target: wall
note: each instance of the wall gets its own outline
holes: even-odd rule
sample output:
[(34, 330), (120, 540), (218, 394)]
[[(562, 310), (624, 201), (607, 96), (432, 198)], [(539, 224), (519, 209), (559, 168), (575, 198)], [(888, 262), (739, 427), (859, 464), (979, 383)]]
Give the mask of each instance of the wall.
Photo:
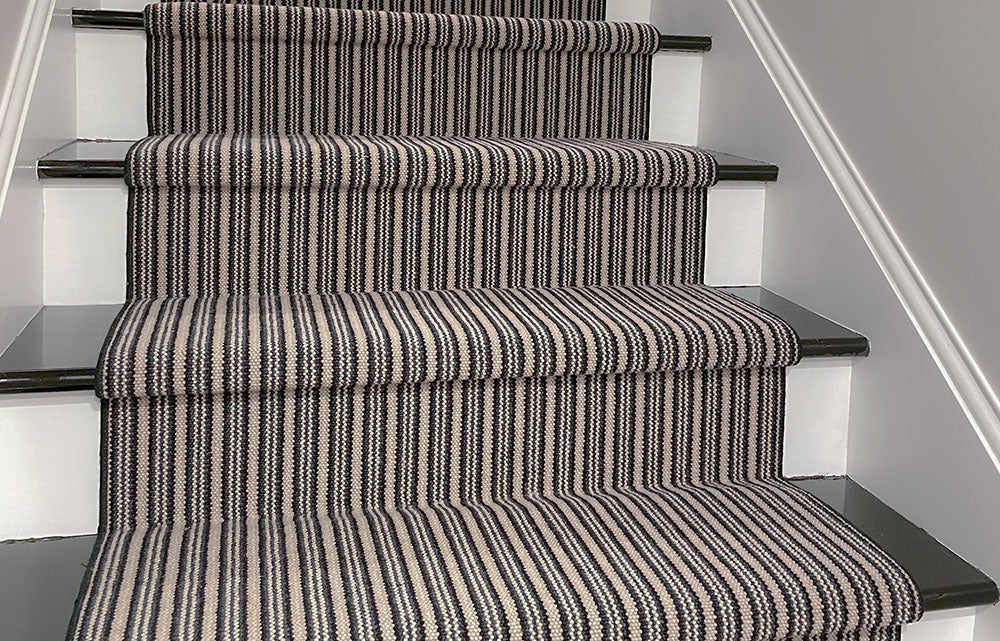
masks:
[[(702, 145), (778, 162), (782, 172), (778, 183), (767, 190), (762, 284), (870, 336), (873, 356), (857, 363), (852, 373), (848, 473), (877, 495), (994, 577), (1000, 577), (1000, 551), (993, 541), (1000, 526), (1000, 510), (983, 497), (1000, 497), (1000, 477), (786, 107), (729, 6), (720, 0), (657, 0), (652, 19), (663, 32), (712, 33), (715, 49), (704, 61), (699, 140)], [(992, 208), (984, 187), (960, 188), (973, 182), (972, 153), (986, 163), (995, 141), (998, 108), (987, 118), (955, 92), (970, 72), (995, 63), (953, 60), (951, 67), (931, 61), (945, 43), (958, 45), (953, 28), (916, 37), (909, 31), (912, 11), (903, 11), (901, 2), (889, 2), (895, 12), (854, 1), (828, 4), (771, 0), (763, 5), (795, 62), (823, 109), (831, 108), (830, 121), (864, 175), (892, 222), (900, 227), (919, 264), (983, 361), (994, 363), (996, 345), (983, 345), (974, 326), (994, 324), (996, 300), (979, 300), (991, 272), (985, 259), (996, 256), (985, 246), (996, 234), (1000, 221), (987, 219)], [(977, 639), (997, 639), (997, 608), (977, 617)], [(969, 32), (984, 58), (995, 60), (981, 27)], [(951, 152), (932, 160), (920, 156), (946, 136)], [(896, 44), (909, 48), (919, 42), (922, 49), (911, 57), (889, 50)], [(876, 14), (886, 20), (881, 30), (860, 24)], [(856, 44), (869, 55), (845, 52)], [(933, 114), (953, 122), (935, 126)], [(953, 12), (955, 5), (942, 5), (936, 13)], [(870, 101), (867, 91), (875, 91), (881, 98)], [(1000, 96), (994, 85), (982, 91)], [(850, 81), (857, 76), (866, 80), (857, 86)], [(924, 25), (934, 21), (923, 16), (917, 22)], [(945, 88), (940, 98), (929, 95)], [(942, 15), (937, 27), (949, 21)]]
[(29, 320), (43, 301), (43, 228), (44, 222), (42, 188), (34, 173), (38, 156), (76, 137), (76, 42), (69, 15), (71, 7), (95, 7), (98, 0), (28, 0), (0, 5), (0, 69), (8, 90), (0, 109), (0, 173), (4, 180), (0, 195), (0, 350), (4, 349)]
[[(33, 67), (35, 63), (31, 55), (31, 41), (39, 38), (32, 28), (33, 9), (42, 4), (41, 0), (25, 1), (0, 5), (0, 87), (3, 93), (0, 102), (0, 210), (0, 352), (4, 349), (33, 314), (41, 300), (40, 245), (40, 216), (35, 220), (14, 208), (19, 208), (18, 189), (22, 177), (14, 174), (14, 167), (28, 78), (26, 73), (17, 74), (21, 67)], [(29, 269), (38, 265), (37, 277), (21, 275), (17, 264), (27, 262)], [(4, 206), (8, 200), (16, 201), (10, 208)], [(15, 192), (13, 200), (7, 197), (11, 191)], [(18, 240), (31, 239), (26, 245)], [(13, 213), (3, 215), (8, 210)]]
[(769, 0), (759, 3), (839, 137), (988, 378), (1000, 383), (1000, 342), (995, 338), (996, 320), (1000, 315), (1000, 296), (991, 295), (1000, 263), (996, 247), (1000, 231), (995, 182), (1000, 170), (1000, 63), (993, 42), (1000, 27), (1000, 3), (965, 1), (954, 3), (906, 0), (814, 2)]
[(5, 86), (9, 83), (11, 66), (19, 41), (19, 37), (30, 2), (22, 2), (20, 3), (8, 3), (0, 7), (0, 73), (3, 73), (3, 81), (0, 86)]

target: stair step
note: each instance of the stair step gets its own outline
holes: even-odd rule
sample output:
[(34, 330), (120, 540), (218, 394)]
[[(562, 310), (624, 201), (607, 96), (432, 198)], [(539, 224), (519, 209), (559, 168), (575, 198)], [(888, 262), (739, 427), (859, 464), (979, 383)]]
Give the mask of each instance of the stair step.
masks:
[(864, 357), (869, 355), (870, 347), (867, 338), (837, 323), (774, 293), (766, 288), (753, 286), (723, 287), (719, 289), (740, 297), (780, 317), (793, 327), (799, 336), (803, 357), (834, 357), (841, 356)]
[[(125, 154), (135, 141), (111, 140), (92, 140), (78, 139), (61, 146), (39, 158), (37, 165), (38, 179), (68, 179), (123, 178), (124, 172)], [(720, 181), (772, 182), (777, 180), (779, 169), (773, 164), (712, 150), (707, 150), (718, 162), (718, 177)]]
[[(875, 542), (909, 572), (917, 586), (926, 611), (937, 611), (986, 605), (996, 602), (998, 598), (997, 586), (984, 574), (847, 477), (792, 480), (793, 484), (822, 500)], [(54, 639), (63, 638), (96, 536), (81, 536), (68, 538), (11, 542), (0, 545), (0, 639)]]
[(925, 611), (934, 611), (981, 606), (996, 603), (1000, 597), (997, 585), (987, 576), (957, 555), (921, 528), (906, 519), (849, 477), (795, 478), (793, 484), (817, 497), (861, 531), (899, 563), (910, 575), (918, 587)]
[[(0, 394), (26, 392), (48, 392), (93, 389), (95, 384), (95, 367), (109, 328), (122, 306), (122, 305), (45, 306), (0, 357)], [(754, 303), (782, 318), (794, 328), (798, 334), (803, 357), (862, 357), (869, 354), (868, 339), (761, 287), (728, 287), (720, 289)]]
[[(130, 11), (95, 9), (78, 9), (72, 11), (72, 26), (79, 28), (121, 30), (143, 30), (145, 27), (143, 11)], [(712, 40), (711, 36), (675, 35), (661, 34), (659, 40), (659, 47), (660, 51), (706, 52), (712, 49)]]

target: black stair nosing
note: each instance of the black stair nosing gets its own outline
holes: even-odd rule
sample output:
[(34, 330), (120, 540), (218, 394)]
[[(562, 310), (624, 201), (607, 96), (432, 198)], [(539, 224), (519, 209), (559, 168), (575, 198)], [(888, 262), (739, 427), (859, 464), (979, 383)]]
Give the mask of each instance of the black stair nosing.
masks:
[[(106, 10), (101, 9), (72, 9), (72, 23), (74, 27), (83, 28), (121, 30), (141, 30), (145, 29), (143, 12), (139, 11)], [(659, 50), (664, 51), (695, 52), (707, 52), (712, 50), (712, 37), (708, 36), (661, 34), (659, 38)]]
[(711, 51), (712, 47), (712, 36), (700, 36), (660, 34), (659, 39), (659, 51), (695, 52), (703, 53)]
[[(901, 565), (914, 579), (926, 612), (983, 606), (995, 603), (998, 598), (997, 586), (992, 580), (924, 531), (900, 515), (848, 477), (790, 480), (793, 484), (815, 496), (851, 523)], [(21, 633), (29, 630), (32, 638), (61, 638), (71, 617), (76, 597), (97, 540), (95, 535), (4, 542), (0, 547), (0, 631), (7, 638), (20, 638)]]
[(0, 356), (0, 394), (55, 392), (93, 390), (95, 386), (97, 362), (106, 336), (112, 322), (121, 308), (120, 304), (104, 305), (44, 305)]
[(72, 13), (72, 27), (83, 28), (121, 30), (141, 30), (145, 28), (143, 11), (95, 9), (89, 9), (73, 8)]
[[(135, 141), (106, 139), (102, 140), (78, 139), (69, 142), (38, 158), (36, 171), (39, 179), (124, 178), (124, 155)], [(712, 150), (707, 150), (718, 162), (718, 176), (720, 181), (774, 182), (778, 176), (778, 167), (772, 164)]]
[[(96, 382), (96, 364), (108, 330), (121, 307), (120, 303), (107, 305), (44, 306), (0, 357), (0, 394), (93, 390)], [(719, 288), (770, 310), (788, 321), (799, 335), (803, 357), (864, 356), (869, 352), (866, 338), (760, 287)]]
[(704, 149), (715, 158), (718, 166), (717, 176), (719, 181), (775, 182), (779, 175), (779, 167), (772, 163), (752, 159), (711, 149)]
[(993, 604), (1000, 600), (1000, 591), (992, 579), (890, 507), (849, 477), (844, 476), (789, 479), (794, 485), (808, 492), (830, 507), (857, 528), (898, 563), (912, 578), (918, 589), (925, 611), (933, 611), (983, 606)]
[(756, 286), (737, 286), (717, 288), (755, 304), (773, 313), (787, 322), (799, 336), (802, 355), (805, 358), (828, 357), (867, 357), (870, 353), (870, 343), (867, 337), (779, 295), (764, 287)]

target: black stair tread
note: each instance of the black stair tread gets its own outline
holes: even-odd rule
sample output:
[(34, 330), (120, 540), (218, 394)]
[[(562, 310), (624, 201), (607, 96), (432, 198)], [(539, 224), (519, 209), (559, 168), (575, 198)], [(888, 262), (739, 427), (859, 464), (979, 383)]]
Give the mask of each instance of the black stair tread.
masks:
[(9, 641), (60, 641), (66, 638), (67, 629), (96, 537), (91, 535), (62, 538), (0, 543), (0, 638)]
[[(135, 141), (111, 140), (80, 140), (71, 141), (38, 159), (37, 172), (39, 178), (122, 178), (124, 174), (124, 159), (129, 148), (133, 145)], [(720, 181), (775, 181), (778, 175), (778, 167), (772, 164), (712, 150), (706, 150), (714, 156), (719, 165), (718, 177)]]
[[(74, 27), (81, 28), (107, 29), (118, 30), (144, 30), (144, 14), (140, 11), (132, 11), (93, 9), (72, 9), (72, 23)], [(706, 52), (712, 49), (712, 38), (707, 36), (660, 34), (659, 49), (664, 50), (694, 52)]]
[(93, 390), (95, 382), (95, 369), (107, 332), (122, 305), (99, 305), (43, 306), (10, 346), (0, 356), (0, 393), (65, 391), (72, 390)]
[(831, 320), (774, 293), (764, 287), (748, 286), (746, 287), (721, 287), (724, 291), (740, 297), (774, 313), (794, 328), (799, 336), (804, 356), (869, 356), (870, 344), (866, 337)]
[[(122, 305), (44, 306), (10, 346), (0, 356), (0, 393), (69, 391), (93, 389), (95, 384), (95, 367), (108, 330)], [(761, 306), (786, 320), (798, 332), (804, 357), (834, 356), (864, 356), (869, 352), (867, 338), (759, 287), (733, 287), (722, 289)]]
[[(847, 477), (793, 480), (794, 484), (824, 501), (878, 544), (908, 571), (917, 584), (926, 610), (939, 610), (986, 605), (998, 601), (997, 586), (985, 575)], [(63, 638), (96, 536), (91, 536), (7, 543), (0, 545), (0, 638), (16, 641), (54, 640)]]
[(844, 517), (898, 562), (910, 574), (918, 588), (926, 611), (972, 607), (996, 603), (1000, 597), (997, 586), (990, 578), (946, 547), (924, 530), (912, 523), (848, 477), (793, 479), (793, 484), (811, 493)]

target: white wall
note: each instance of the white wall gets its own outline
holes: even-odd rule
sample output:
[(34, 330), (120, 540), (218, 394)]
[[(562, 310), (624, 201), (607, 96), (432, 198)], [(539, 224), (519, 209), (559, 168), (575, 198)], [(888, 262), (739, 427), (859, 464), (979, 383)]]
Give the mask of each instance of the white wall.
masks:
[(36, 1), (9, 3), (0, 6), (0, 100), (0, 135), (5, 139), (0, 161), (0, 293), (0, 352), (4, 349), (32, 315), (41, 301), (40, 269), (36, 279), (17, 280), (12, 277), (20, 260), (27, 260), (30, 264), (37, 264), (40, 259), (39, 243), (25, 249), (7, 239), (23, 237), (40, 239), (39, 228), (29, 216), (15, 212), (4, 217), (9, 181), (13, 182), (15, 191), (22, 178), (12, 174), (16, 153), (16, 142), (20, 129), (20, 120), (23, 113), (23, 98), (28, 82), (27, 73), (18, 74), (20, 66), (34, 66), (36, 60), (21, 60), (31, 57), (30, 41), (38, 36), (32, 33), (32, 15), (29, 11)]
[[(881, 498), (994, 577), (1000, 577), (1000, 549), (994, 543), (1000, 520), (995, 498), (1000, 496), (1000, 477), (816, 159), (726, 2), (698, 0), (658, 0), (653, 9), (654, 22), (664, 31), (713, 34), (714, 50), (704, 59), (699, 144), (776, 162), (782, 170), (778, 183), (767, 189), (762, 284), (867, 335), (872, 342), (872, 357), (858, 362), (852, 372), (848, 473)], [(906, 132), (894, 120), (910, 118), (898, 111), (928, 108), (979, 131), (965, 133), (966, 153), (985, 155), (996, 149), (997, 113), (986, 119), (960, 97), (949, 106), (945, 97), (918, 101), (914, 86), (900, 92), (916, 103), (890, 109), (885, 102), (869, 101), (865, 95), (881, 75), (887, 102), (904, 67), (915, 84), (919, 76), (927, 94), (958, 83), (942, 76), (966, 74), (966, 69), (991, 63), (958, 59), (946, 70), (935, 64), (918, 68), (943, 50), (941, 33), (922, 41), (923, 50), (911, 60), (888, 51), (896, 34), (909, 30), (912, 11), (903, 11), (901, 3), (798, 3), (775, 0), (765, 3), (769, 17), (784, 10), (811, 18), (802, 22), (776, 17), (779, 38), (790, 40), (793, 61), (800, 53), (815, 62), (799, 68), (822, 108), (848, 105), (866, 126), (841, 137), (850, 155), (878, 149), (879, 158), (858, 164), (893, 222), (910, 231), (903, 242), (923, 228), (943, 241), (937, 259), (914, 240), (914, 254), (935, 287), (962, 290), (942, 297), (949, 311), (990, 323), (997, 300), (980, 301), (975, 297), (991, 290), (983, 281), (993, 273), (986, 259), (999, 260), (984, 244), (997, 235), (989, 201), (979, 188), (966, 192), (951, 206), (942, 203), (942, 193), (957, 193), (939, 176), (927, 175), (931, 164), (913, 146), (936, 144), (941, 136), (955, 136), (956, 123)], [(839, 76), (822, 73), (824, 51), (844, 57), (859, 37), (884, 38), (879, 53), (851, 60)], [(1000, 638), (992, 625), (998, 610), (977, 617), (976, 630), (981, 639)], [(970, 169), (967, 158), (943, 158), (935, 168), (949, 175)], [(858, 25), (873, 12), (893, 19), (880, 31)], [(996, 63), (987, 37), (978, 29), (968, 32), (983, 49), (980, 56)], [(954, 272), (979, 260), (979, 274), (962, 281), (951, 280)], [(854, 75), (871, 79), (871, 87), (827, 86), (827, 82), (844, 82)], [(879, 167), (868, 174), (873, 162), (911, 166), (912, 176)], [(939, 27), (945, 24), (955, 5), (941, 5)], [(958, 235), (977, 236), (977, 242), (964, 250)], [(953, 267), (939, 271), (937, 260), (955, 260)], [(991, 361), (996, 345), (976, 354)], [(871, 5), (890, 4), (896, 12), (876, 10)], [(984, 92), (997, 92), (994, 81)], [(910, 42), (911, 33), (896, 42)], [(831, 119), (841, 135), (835, 114)]]

